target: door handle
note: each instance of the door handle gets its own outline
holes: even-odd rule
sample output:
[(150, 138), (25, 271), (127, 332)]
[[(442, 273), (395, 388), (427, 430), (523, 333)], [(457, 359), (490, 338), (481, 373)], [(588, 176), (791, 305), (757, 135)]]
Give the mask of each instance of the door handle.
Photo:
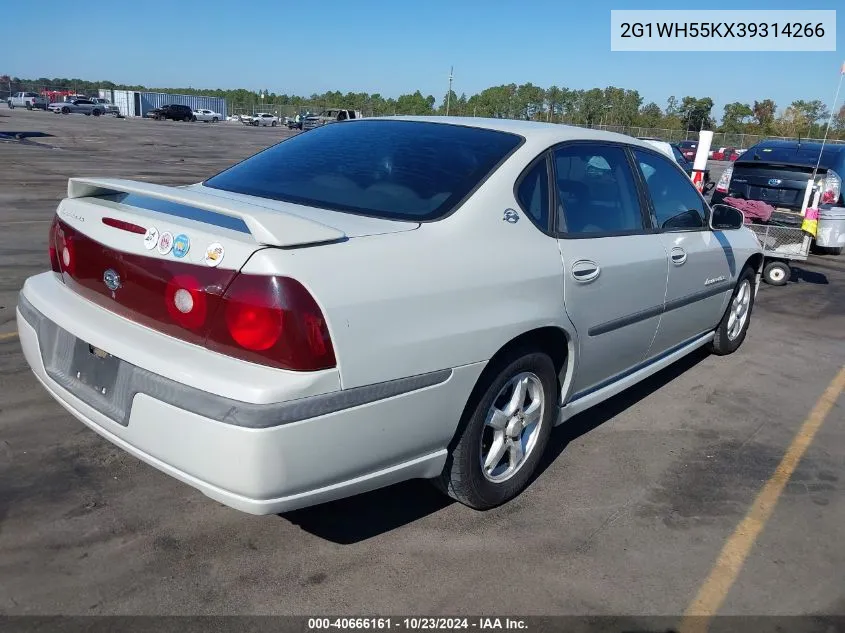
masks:
[(674, 247), (671, 252), (671, 258), (673, 263), (678, 266), (682, 265), (686, 262), (687, 258), (687, 253), (683, 249), (679, 247)]
[(592, 281), (598, 277), (600, 273), (600, 267), (595, 262), (588, 260), (580, 260), (573, 263), (571, 270), (571, 275), (576, 281), (584, 283)]

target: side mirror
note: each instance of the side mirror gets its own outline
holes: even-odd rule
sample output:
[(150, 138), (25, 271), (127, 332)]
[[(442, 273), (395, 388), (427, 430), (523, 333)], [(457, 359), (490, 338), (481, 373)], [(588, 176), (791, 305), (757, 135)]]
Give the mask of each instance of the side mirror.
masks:
[(714, 230), (739, 230), (744, 224), (744, 214), (740, 210), (728, 205), (722, 204), (716, 204), (711, 207), (712, 213), (711, 212), (710, 227)]

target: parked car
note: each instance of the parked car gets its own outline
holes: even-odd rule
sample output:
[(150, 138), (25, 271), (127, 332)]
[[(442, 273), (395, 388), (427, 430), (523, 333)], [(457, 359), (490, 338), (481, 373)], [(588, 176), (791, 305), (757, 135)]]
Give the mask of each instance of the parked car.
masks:
[(94, 103), (103, 106), (105, 114), (111, 114), (119, 118), (120, 114), (119, 109), (117, 105), (113, 104), (108, 100), (103, 98), (96, 97), (92, 97), (90, 100)]
[(816, 181), (820, 183), (819, 216), (819, 229), (815, 239), (815, 245), (841, 254), (845, 242), (845, 199), (843, 192), (842, 180), (845, 173), (845, 145), (836, 143), (823, 144), (803, 141), (765, 140), (751, 147), (723, 172), (715, 188), (712, 199), (714, 204), (723, 202), (725, 198), (737, 198), (765, 202), (775, 208), (795, 213), (802, 209), (808, 182), (812, 177), (817, 165)]
[[(678, 144), (671, 144), (672, 153), (675, 160), (684, 171), (692, 178), (694, 165), (693, 160), (688, 160)], [(710, 169), (705, 166), (703, 177), (703, 183), (705, 187), (711, 182), (710, 173)]]
[(724, 161), (735, 161), (739, 158), (740, 154), (735, 148), (731, 147), (724, 147), (726, 148), (721, 148), (717, 151), (713, 153), (712, 158), (713, 160)]
[(155, 108), (147, 112), (145, 116), (157, 120), (189, 121), (197, 121), (196, 116), (189, 106), (174, 104), (168, 104), (159, 108)]
[(198, 184), (178, 188), (128, 180), (72, 177), (49, 230), (51, 271), (27, 278), (18, 300), (17, 325), (24, 356), (46, 390), (86, 425), (129, 453), (231, 507), (257, 514), (278, 513), (416, 478), (431, 478), (443, 491), (472, 508), (485, 509), (506, 502), (527, 486), (540, 462), (552, 428), (704, 346), (719, 356), (737, 351), (748, 331), (762, 258), (759, 243), (737, 210), (723, 205), (711, 209), (676, 163), (646, 143), (621, 135), (537, 122), (468, 118), (457, 124), (434, 116), (358, 120), (294, 136)]
[(257, 113), (244, 122), (253, 126), (269, 126), (276, 127), (279, 121), (278, 117), (268, 113)]
[(192, 112), (197, 121), (209, 122), (216, 123), (223, 119), (223, 115), (212, 110), (206, 109), (197, 109)]
[(690, 140), (686, 140), (678, 142), (678, 148), (681, 152), (685, 159), (690, 162), (694, 162), (694, 161), (698, 146), (698, 141)]
[(307, 130), (313, 129), (329, 123), (334, 123), (336, 122), (363, 118), (360, 111), (341, 109), (328, 109), (317, 115), (312, 115), (306, 116), (303, 120), (300, 129)]
[[(674, 160), (684, 171), (691, 179), (693, 175), (693, 169), (694, 163), (686, 159), (681, 150), (678, 144), (674, 144), (654, 138), (639, 137), (639, 139), (644, 141), (650, 144)], [(703, 184), (706, 187), (710, 181), (710, 172), (709, 168), (705, 168), (703, 179)]]
[(89, 99), (76, 99), (69, 101), (50, 103), (49, 110), (55, 113), (60, 113), (65, 115), (74, 113), (97, 116), (105, 115), (105, 107)]
[(16, 107), (25, 107), (27, 110), (38, 109), (46, 110), (48, 105), (47, 99), (33, 92), (17, 92), (7, 98), (7, 105), (10, 109), (14, 109)]

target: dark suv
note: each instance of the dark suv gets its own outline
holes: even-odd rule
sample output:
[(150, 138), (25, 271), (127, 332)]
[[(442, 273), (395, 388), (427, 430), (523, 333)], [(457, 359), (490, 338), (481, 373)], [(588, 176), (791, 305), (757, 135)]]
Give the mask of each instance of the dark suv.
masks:
[(168, 119), (176, 121), (196, 121), (196, 117), (191, 108), (184, 105), (170, 104), (149, 111), (145, 116), (159, 120), (164, 120)]

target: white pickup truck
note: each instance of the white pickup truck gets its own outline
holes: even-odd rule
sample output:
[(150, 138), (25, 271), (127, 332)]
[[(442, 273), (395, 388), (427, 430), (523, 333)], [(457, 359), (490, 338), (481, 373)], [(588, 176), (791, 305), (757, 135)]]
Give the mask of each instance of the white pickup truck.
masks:
[(7, 100), (7, 104), (10, 109), (14, 109), (16, 107), (24, 107), (30, 111), (34, 108), (47, 110), (48, 104), (47, 99), (33, 92), (18, 92), (12, 94)]
[(105, 114), (111, 114), (116, 117), (120, 117), (120, 112), (118, 106), (112, 103), (108, 100), (103, 98), (93, 97), (90, 100), (96, 104), (103, 107)]

